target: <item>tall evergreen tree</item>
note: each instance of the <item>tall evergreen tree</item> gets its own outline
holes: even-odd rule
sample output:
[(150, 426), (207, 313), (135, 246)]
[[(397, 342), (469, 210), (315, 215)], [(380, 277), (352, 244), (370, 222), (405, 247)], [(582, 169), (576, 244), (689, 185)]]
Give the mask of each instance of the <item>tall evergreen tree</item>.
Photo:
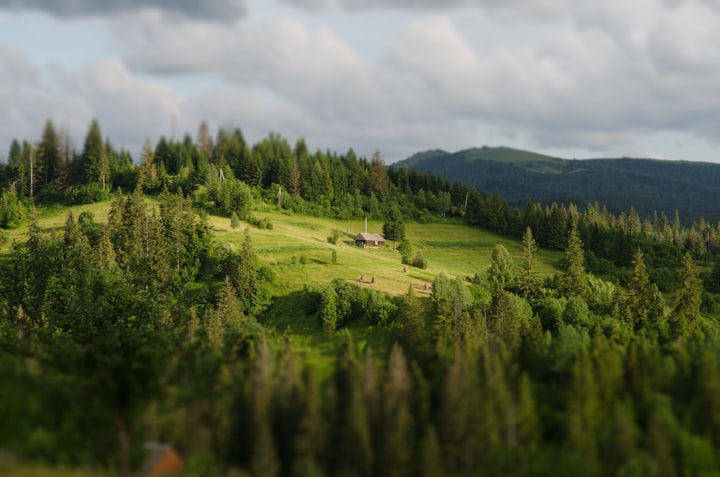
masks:
[(401, 347), (395, 344), (392, 348), (388, 362), (388, 369), (384, 385), (383, 402), (383, 431), (382, 435), (383, 449), (381, 468), (382, 475), (393, 476), (412, 476), (412, 457), (415, 444), (413, 440), (414, 426), (410, 403), (412, 384), (406, 359)]
[(515, 265), (512, 257), (506, 248), (501, 244), (497, 244), (493, 250), (487, 273), (488, 280), (494, 290), (502, 288), (506, 289), (514, 283), (515, 279)]
[(405, 226), (403, 218), (399, 208), (397, 205), (393, 205), (388, 212), (385, 222), (383, 225), (383, 234), (386, 240), (393, 240), (393, 251), (396, 250), (397, 241), (402, 241), (405, 237)]
[(368, 186), (369, 190), (368, 192), (384, 198), (388, 195), (390, 184), (386, 168), (379, 150), (376, 150), (369, 165)]
[(51, 120), (47, 120), (44, 127), (41, 141), (38, 147), (38, 173), (35, 175), (42, 178), (42, 184), (48, 184), (59, 176), (61, 167), (61, 162), (60, 139)]
[(329, 443), (328, 456), (330, 460), (329, 471), (330, 475), (367, 476), (371, 475), (373, 458), (370, 433), (365, 406), (362, 398), (360, 369), (356, 359), (354, 346), (350, 335), (347, 331), (338, 352), (333, 379), (333, 388), (335, 400), (334, 418), (332, 425), (332, 432)]
[(85, 138), (84, 146), (81, 158), (81, 165), (82, 177), (86, 183), (96, 182), (102, 184), (104, 189), (109, 178), (109, 165), (98, 120), (94, 119), (91, 123)]
[(686, 334), (689, 328), (693, 326), (700, 318), (700, 309), (702, 302), (702, 284), (697, 267), (695, 265), (689, 253), (686, 253), (683, 258), (682, 264), (677, 274), (677, 278), (670, 321), (673, 331), (676, 336), (681, 336)]
[(577, 228), (573, 222), (568, 235), (567, 246), (564, 258), (564, 271), (561, 279), (561, 283), (564, 294), (568, 297), (584, 297), (587, 292), (587, 278), (584, 263), (584, 256), (583, 245), (578, 232)]
[(536, 277), (535, 264), (537, 257), (538, 249), (531, 227), (528, 226), (522, 238), (522, 246), (520, 267), (521, 271), (518, 281), (519, 289), (524, 297), (535, 296), (539, 285)]
[(634, 325), (637, 330), (645, 328), (661, 317), (663, 312), (662, 297), (659, 293), (656, 286), (650, 282), (649, 276), (646, 267), (642, 250), (638, 248), (633, 259), (633, 269), (627, 285), (628, 289), (625, 304), (627, 312)]

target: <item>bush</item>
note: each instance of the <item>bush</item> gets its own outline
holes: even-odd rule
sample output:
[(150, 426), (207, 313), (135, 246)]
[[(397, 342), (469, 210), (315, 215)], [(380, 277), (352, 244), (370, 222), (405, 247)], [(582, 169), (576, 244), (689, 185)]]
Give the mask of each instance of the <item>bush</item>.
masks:
[(418, 268), (423, 269), (427, 268), (427, 262), (422, 252), (418, 251), (415, 255), (412, 261), (411, 265)]
[(236, 212), (233, 212), (231, 216), (231, 226), (233, 229), (237, 229), (240, 225), (240, 220)]
[(109, 188), (103, 189), (102, 184), (95, 182), (91, 183), (70, 185), (66, 190), (64, 194), (65, 200), (68, 205), (86, 204), (98, 202), (110, 199), (111, 196)]
[(328, 236), (327, 239), (328, 243), (335, 245), (336, 245), (339, 238), (342, 234), (342, 232), (336, 229), (332, 230), (332, 235)]

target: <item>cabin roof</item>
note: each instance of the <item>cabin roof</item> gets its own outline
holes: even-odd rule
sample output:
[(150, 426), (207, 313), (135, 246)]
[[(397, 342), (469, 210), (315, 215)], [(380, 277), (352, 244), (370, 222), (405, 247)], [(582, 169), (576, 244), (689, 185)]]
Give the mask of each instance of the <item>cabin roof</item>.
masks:
[(381, 235), (379, 234), (363, 233), (359, 233), (355, 238), (356, 241), (375, 242), (385, 242), (385, 238)]

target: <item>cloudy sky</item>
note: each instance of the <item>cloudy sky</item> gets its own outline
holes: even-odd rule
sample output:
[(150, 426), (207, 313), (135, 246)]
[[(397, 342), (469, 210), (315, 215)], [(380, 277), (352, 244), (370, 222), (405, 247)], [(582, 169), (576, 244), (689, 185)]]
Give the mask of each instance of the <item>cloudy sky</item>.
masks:
[(274, 130), (292, 142), (304, 136), (311, 149), (353, 150), (368, 157), (377, 148), (389, 163), (430, 148), (453, 150), (488, 144), (520, 147), (563, 157), (636, 156), (720, 162), (720, 1), (709, 0), (181, 0), (0, 0), (0, 158), (5, 158), (12, 138), (38, 140), (46, 117), (68, 133), (79, 150), (91, 119), (98, 118), (104, 134), (136, 155), (145, 139), (189, 133), (195, 138), (199, 123), (205, 119), (212, 129), (240, 127), (252, 143)]

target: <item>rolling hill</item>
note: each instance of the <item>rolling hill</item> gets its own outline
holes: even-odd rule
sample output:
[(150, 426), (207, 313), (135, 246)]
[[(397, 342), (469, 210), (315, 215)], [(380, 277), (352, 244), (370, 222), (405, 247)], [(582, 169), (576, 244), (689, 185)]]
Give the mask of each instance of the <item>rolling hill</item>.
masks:
[(575, 203), (580, 205), (597, 201), (616, 213), (633, 207), (642, 215), (648, 216), (655, 211), (662, 211), (672, 218), (676, 209), (684, 221), (705, 217), (709, 219), (720, 219), (720, 164), (631, 158), (568, 160), (506, 147), (484, 147), (453, 152), (437, 150), (421, 152), (393, 165), (397, 167), (407, 166), (421, 172), (429, 171), (450, 180), (458, 180), (490, 194), (497, 190), (511, 206), (523, 207), (528, 201)]

